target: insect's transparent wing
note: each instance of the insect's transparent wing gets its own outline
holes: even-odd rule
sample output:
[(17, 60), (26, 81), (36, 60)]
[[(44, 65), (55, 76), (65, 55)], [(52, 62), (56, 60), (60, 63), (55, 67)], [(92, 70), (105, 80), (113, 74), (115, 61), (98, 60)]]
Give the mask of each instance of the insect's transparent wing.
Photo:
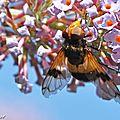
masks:
[(44, 80), (42, 87), (42, 92), (45, 97), (48, 97), (52, 94), (56, 94), (58, 90), (61, 90), (66, 86), (70, 79), (70, 75), (71, 76), (67, 69), (66, 65), (65, 64), (66, 57), (65, 59), (64, 54), (62, 50), (62, 48), (58, 53), (58, 54), (55, 59), (50, 68)]
[(120, 102), (120, 91), (119, 90), (115, 84), (112, 80), (109, 81), (105, 80), (107, 81), (103, 81), (100, 77), (99, 79), (95, 81), (96, 87), (97, 88), (96, 92), (99, 97), (103, 99), (109, 100), (112, 99), (116, 99), (118, 102), (118, 97)]
[(117, 101), (119, 97), (120, 99), (120, 92), (118, 88), (116, 83), (114, 81), (108, 74), (105, 68), (97, 62), (97, 59), (93, 56), (92, 55), (90, 52), (89, 55), (87, 59), (88, 59), (89, 63), (88, 62), (89, 66), (86, 64), (87, 68), (91, 69), (96, 70), (97, 74), (96, 72), (96, 75), (98, 79), (95, 80), (95, 84), (97, 89), (96, 92), (98, 96), (104, 99), (108, 100), (112, 99), (116, 99), (117, 97)]
[(69, 81), (70, 80), (66, 79), (61, 75), (58, 76), (60, 77), (55, 78), (52, 76), (47, 76), (47, 77), (44, 81), (42, 88), (42, 92), (45, 97), (48, 97), (53, 94), (56, 94), (58, 90), (62, 90), (67, 84)]

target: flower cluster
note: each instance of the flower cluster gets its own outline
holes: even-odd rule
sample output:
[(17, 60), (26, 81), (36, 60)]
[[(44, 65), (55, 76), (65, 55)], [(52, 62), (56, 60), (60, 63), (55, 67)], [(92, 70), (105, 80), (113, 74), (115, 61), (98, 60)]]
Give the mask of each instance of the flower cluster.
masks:
[[(9, 54), (13, 57), (15, 63), (18, 67), (18, 72), (15, 76), (15, 81), (18, 85), (20, 91), (24, 93), (28, 93), (32, 91), (32, 86), (28, 78), (28, 74), (27, 65), (30, 60), (31, 67), (34, 67), (38, 80), (35, 82), (39, 85), (41, 85), (43, 81), (43, 78), (47, 71), (50, 66), (51, 61), (54, 59), (57, 54), (57, 52), (61, 47), (63, 40), (62, 35), (62, 31), (66, 29), (71, 23), (78, 19), (82, 19), (82, 28), (84, 28), (85, 33), (87, 37), (86, 38), (89, 46), (94, 46), (94, 51), (93, 49), (94, 55), (99, 56), (103, 64), (112, 68), (107, 71), (110, 75), (115, 81), (119, 86), (120, 82), (120, 74), (114, 71), (120, 71), (120, 0), (0, 0), (0, 67)], [(84, 86), (84, 84), (73, 78), (70, 83), (67, 87), (70, 92), (76, 92), (77, 86)], [(99, 52), (95, 49), (98, 48)]]

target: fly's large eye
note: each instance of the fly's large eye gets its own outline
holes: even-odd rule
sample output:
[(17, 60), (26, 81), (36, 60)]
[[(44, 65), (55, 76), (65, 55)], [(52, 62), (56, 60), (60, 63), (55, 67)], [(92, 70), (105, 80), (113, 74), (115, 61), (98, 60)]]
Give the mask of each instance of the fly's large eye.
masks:
[(62, 37), (66, 39), (69, 39), (68, 33), (65, 31), (62, 32)]
[(71, 37), (72, 40), (79, 40), (80, 39), (80, 35), (74, 34), (72, 34)]

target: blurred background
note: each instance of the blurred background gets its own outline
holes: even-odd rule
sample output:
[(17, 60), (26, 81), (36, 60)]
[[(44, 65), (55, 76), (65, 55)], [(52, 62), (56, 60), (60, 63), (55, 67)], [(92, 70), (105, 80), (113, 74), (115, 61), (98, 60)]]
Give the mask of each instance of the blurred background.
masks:
[(54, 95), (49, 98), (44, 98), (44, 97), (41, 93), (41, 87), (38, 86), (34, 83), (37, 79), (35, 74), (32, 68), (30, 66), (29, 69), (29, 78), (33, 84), (33, 92), (29, 94), (26, 95), (20, 92), (15, 83), (13, 75), (17, 72), (17, 67), (13, 66), (13, 62), (12, 58), (8, 57), (4, 63), (4, 65), (0, 71), (0, 116), (6, 115), (7, 116), (3, 119), (6, 120), (114, 120), (119, 119), (120, 111), (120, 105), (114, 101), (113, 100), (109, 101), (105, 101), (97, 97), (95, 92), (95, 88), (93, 84), (88, 84), (87, 83), (85, 87), (79, 87), (77, 91), (77, 93), (70, 93), (65, 90), (67, 89), (64, 89), (56, 95)]

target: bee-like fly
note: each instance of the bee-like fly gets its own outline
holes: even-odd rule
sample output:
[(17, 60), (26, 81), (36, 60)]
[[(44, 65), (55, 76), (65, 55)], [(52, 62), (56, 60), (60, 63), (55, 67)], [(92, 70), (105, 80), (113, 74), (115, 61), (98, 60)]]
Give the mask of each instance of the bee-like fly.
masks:
[(100, 64), (97, 59), (88, 47), (85, 38), (86, 36), (84, 31), (80, 26), (80, 22), (79, 20), (74, 22), (64, 31), (63, 32), (62, 36), (64, 39), (64, 43), (63, 41), (62, 47), (59, 51), (56, 57), (52, 63), (50, 68), (44, 80), (42, 87), (42, 91), (43, 95), (47, 97), (52, 94), (55, 94), (59, 88), (60, 91), (65, 86), (66, 86), (70, 78), (66, 76), (70, 73), (67, 72), (69, 71), (73, 77), (81, 81), (86, 82), (93, 82), (96, 84), (97, 90), (97, 95), (102, 98), (105, 99), (109, 100), (113, 98), (115, 99), (120, 97), (120, 93), (115, 83), (107, 73), (106, 70), (103, 65)]

